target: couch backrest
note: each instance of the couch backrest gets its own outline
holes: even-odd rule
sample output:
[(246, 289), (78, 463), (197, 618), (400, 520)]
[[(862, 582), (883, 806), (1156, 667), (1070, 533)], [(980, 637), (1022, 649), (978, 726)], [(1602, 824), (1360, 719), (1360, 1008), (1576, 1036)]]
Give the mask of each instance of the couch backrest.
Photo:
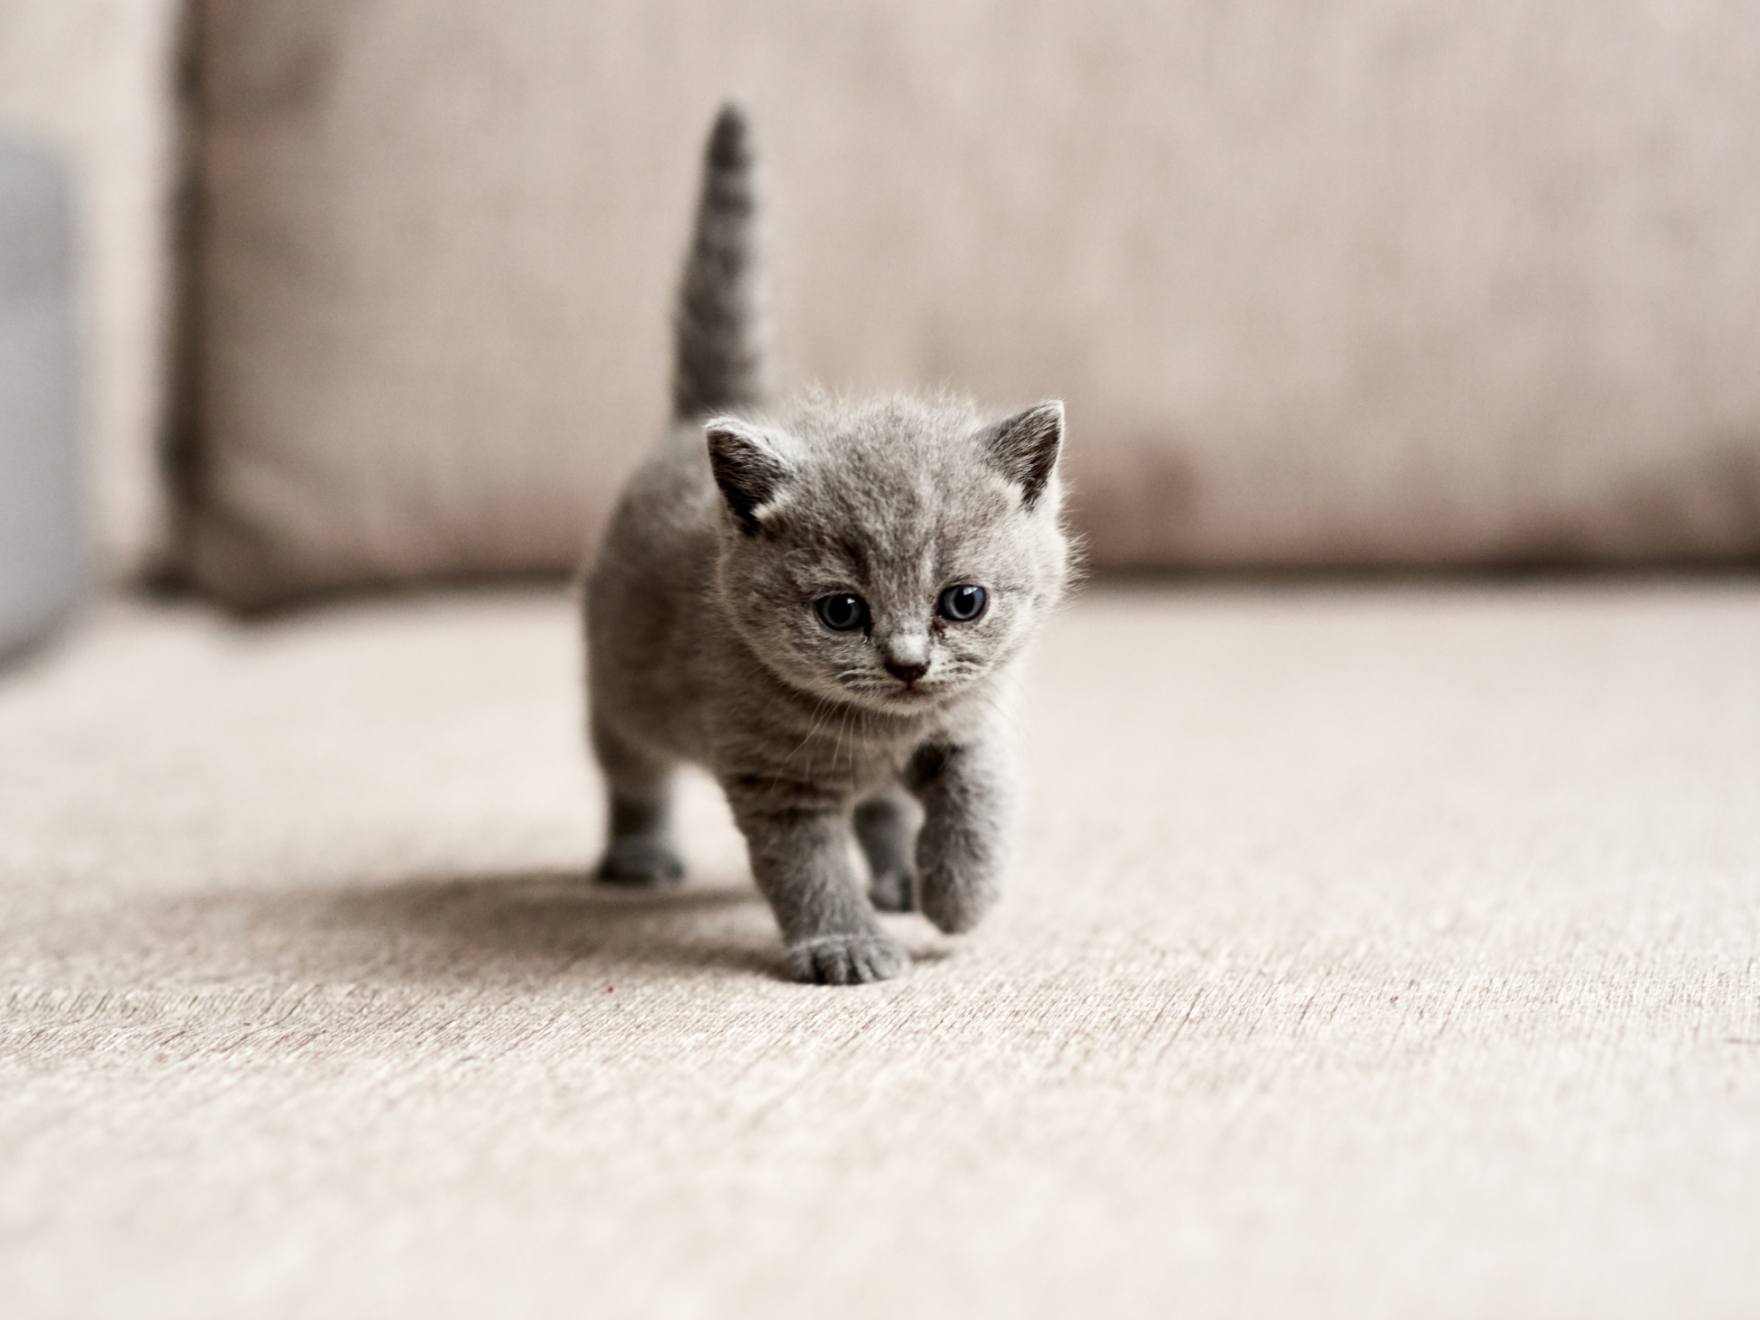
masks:
[(781, 357), (788, 375), (860, 387), (949, 380), (1001, 408), (1056, 394), (1067, 399), (1078, 513), (1100, 565), (1419, 565), (1722, 558), (1760, 548), (1760, 11), (1701, 0), (1489, 0), (1485, 2), (1110, 0), (1015, 6), (968, 0), (707, 0), (202, 0), (198, 405), (190, 550), (198, 579), (227, 600), (257, 604), (361, 582), (564, 569), (592, 544), (622, 476), (665, 414), (667, 321), (703, 128), (725, 95), (747, 103), (764, 156)]

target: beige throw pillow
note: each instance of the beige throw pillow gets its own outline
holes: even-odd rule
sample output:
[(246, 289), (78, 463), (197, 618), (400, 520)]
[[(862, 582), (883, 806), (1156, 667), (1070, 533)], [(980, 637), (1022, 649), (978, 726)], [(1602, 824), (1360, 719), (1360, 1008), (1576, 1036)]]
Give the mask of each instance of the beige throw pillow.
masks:
[(949, 381), (1002, 408), (1054, 395), (1067, 399), (1078, 514), (1100, 565), (1449, 565), (1531, 560), (1683, 560), (1755, 554), (1760, 530), (1760, 12), (1699, 0), (1490, 0), (1486, 3), (1093, 0), (1037, 5), (935, 0), (826, 4), (819, 0), (207, 0), (201, 5), (197, 404), (188, 547), (194, 575), (221, 598), (250, 606), (363, 583), (565, 570), (593, 543), (624, 474), (665, 415), (669, 305), (691, 205), (700, 138), (722, 97), (747, 104), (763, 154), (782, 378), (862, 387)]

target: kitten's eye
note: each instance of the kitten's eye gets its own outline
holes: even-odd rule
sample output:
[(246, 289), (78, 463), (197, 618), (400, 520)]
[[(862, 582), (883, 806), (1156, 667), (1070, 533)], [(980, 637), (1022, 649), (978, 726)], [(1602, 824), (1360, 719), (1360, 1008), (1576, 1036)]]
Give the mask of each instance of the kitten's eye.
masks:
[(868, 619), (868, 612), (864, 601), (858, 596), (848, 593), (836, 593), (819, 598), (815, 603), (815, 610), (821, 621), (830, 629), (841, 632), (854, 630), (864, 625)]
[(987, 602), (987, 594), (984, 588), (973, 585), (958, 585), (947, 589), (940, 595), (937, 611), (941, 618), (954, 622), (972, 622), (984, 612)]

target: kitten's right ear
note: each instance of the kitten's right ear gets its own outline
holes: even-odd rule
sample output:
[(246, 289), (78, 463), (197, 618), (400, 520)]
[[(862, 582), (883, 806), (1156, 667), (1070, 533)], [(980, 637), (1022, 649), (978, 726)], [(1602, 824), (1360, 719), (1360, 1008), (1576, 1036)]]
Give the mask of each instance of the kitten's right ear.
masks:
[(731, 417), (714, 417), (704, 424), (710, 463), (715, 480), (731, 512), (747, 534), (754, 534), (761, 529), (759, 514), (764, 506), (774, 501), (789, 476), (789, 468), (775, 449), (761, 434), (746, 423)]
[(1031, 407), (995, 425), (987, 439), (987, 446), (992, 460), (1007, 476), (1021, 487), (1023, 508), (1033, 509), (1049, 482), (1058, 459), (1064, 432), (1064, 409), (1061, 401), (1050, 400)]

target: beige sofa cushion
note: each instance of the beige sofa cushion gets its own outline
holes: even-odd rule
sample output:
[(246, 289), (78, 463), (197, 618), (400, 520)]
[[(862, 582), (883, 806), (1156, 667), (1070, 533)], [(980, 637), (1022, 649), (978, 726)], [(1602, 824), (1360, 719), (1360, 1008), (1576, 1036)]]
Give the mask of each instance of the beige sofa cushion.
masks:
[(256, 604), (366, 581), (561, 569), (593, 541), (621, 478), (664, 415), (668, 302), (687, 223), (698, 142), (717, 101), (732, 93), (751, 107), (765, 158), (783, 374), (859, 386), (949, 379), (1001, 407), (1056, 393), (1070, 404), (1070, 470), (1096, 561), (1109, 565), (1457, 564), (1536, 559), (1680, 560), (1760, 551), (1760, 16), (1703, 0), (1219, 5), (1115, 0), (1024, 9), (959, 0), (898, 4), (525, 0), (207, 0), (204, 9), (199, 444), (189, 544), (195, 575), (227, 600)]
[(920, 958), (908, 978), (853, 990), (784, 982), (780, 942), (716, 789), (692, 778), (681, 808), (686, 884), (659, 894), (608, 893), (584, 882), (601, 838), (599, 787), (579, 738), (578, 624), (564, 592), (470, 593), (230, 625), (199, 609), (107, 610), (54, 661), (0, 680), (0, 1286), (8, 1320), (484, 1320), (897, 1320), (1316, 1320), (1750, 1317), (1760, 1310), (1760, 689), (1760, 583), (1540, 588), (1092, 591), (1052, 625), (1027, 684), (1033, 811), (1004, 903), (973, 936), (942, 938), (917, 915), (884, 919)]

